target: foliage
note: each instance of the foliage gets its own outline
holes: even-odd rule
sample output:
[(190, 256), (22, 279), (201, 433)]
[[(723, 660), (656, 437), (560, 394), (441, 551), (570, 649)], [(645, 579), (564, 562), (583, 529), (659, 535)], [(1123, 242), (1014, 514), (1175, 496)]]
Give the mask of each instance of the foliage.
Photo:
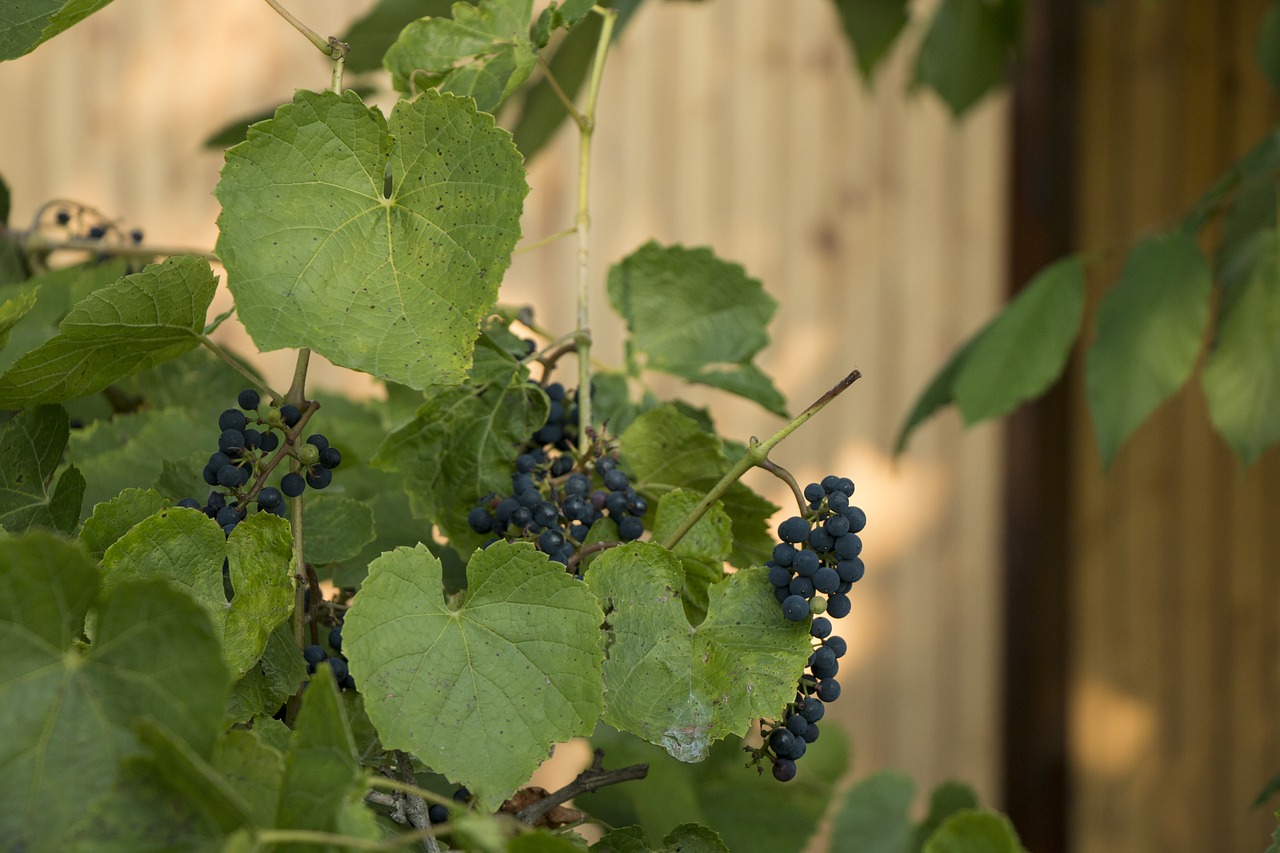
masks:
[[(815, 830), (848, 760), (840, 731), (816, 728), (846, 645), (830, 628), (859, 577), (863, 510), (847, 505), (853, 482), (834, 476), (806, 489), (795, 519), (813, 537), (778, 547), (766, 524), (777, 508), (738, 481), (751, 466), (791, 479), (767, 454), (856, 380), (856, 370), (766, 440), (743, 445), (720, 435), (705, 410), (658, 398), (644, 382), (648, 370), (740, 396), (785, 419), (787, 402), (757, 363), (776, 304), (756, 279), (706, 249), (645, 243), (608, 273), (608, 298), (626, 326), (624, 368), (595, 371), (584, 319), (571, 336), (552, 341), (518, 310), (497, 303), (528, 190), (523, 166), (567, 116), (584, 136), (576, 233), (589, 246), (588, 145), (605, 54), (640, 0), (551, 2), (535, 18), (532, 0), (384, 0), (350, 30), (350, 46), (292, 23), (333, 61), (330, 89), (300, 92), (268, 114), (231, 124), (210, 143), (226, 146), (215, 252), (162, 257), (100, 212), (67, 200), (45, 203), (28, 232), (8, 227), (9, 191), (0, 183), (0, 451), (0, 634), (10, 662), (0, 674), (0, 835), (22, 850), (388, 850), (414, 843), (490, 851), (586, 850), (566, 824), (601, 818), (617, 824), (591, 850), (657, 850), (798, 849)], [(920, 48), (917, 77), (961, 113), (997, 84), (1016, 45), (1021, 5), (946, 0)], [(0, 11), (0, 60), (23, 55), (105, 5), (105, 0), (19, 0)], [(1006, 823), (952, 796), (915, 836), (926, 851), (1017, 849)], [(993, 326), (974, 358), (1023, 349), (1042, 314), (1080, 309), (1079, 267), (1052, 272), (1021, 313)], [(834, 5), (869, 78), (905, 24), (904, 3), (840, 1)], [(277, 390), (209, 336), (234, 314), (259, 351), (297, 349), (293, 384)], [(525, 785), (557, 742), (590, 735), (602, 751), (562, 797)], [(1043, 389), (1070, 341), (1050, 338), (996, 403), (959, 370), (954, 396), (1007, 407)], [(1219, 372), (1255, 354), (1270, 278), (1246, 278)], [(306, 393), (311, 352), (379, 381), (384, 397), (364, 403)], [(373, 85), (345, 88), (343, 73), (385, 73), (401, 97), (387, 115), (364, 102)], [(217, 260), (236, 308), (210, 320)], [(767, 760), (783, 782), (812, 743), (808, 769), (788, 788), (758, 772)], [(839, 818), (858, 834), (868, 809), (849, 799)], [(557, 365), (567, 355), (578, 367), (567, 389)], [(590, 813), (556, 809), (575, 792)]]

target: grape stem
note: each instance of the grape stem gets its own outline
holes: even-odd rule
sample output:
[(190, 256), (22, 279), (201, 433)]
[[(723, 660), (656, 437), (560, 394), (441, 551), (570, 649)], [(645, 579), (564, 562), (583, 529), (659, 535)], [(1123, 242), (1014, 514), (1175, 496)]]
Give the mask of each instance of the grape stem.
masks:
[(576, 229), (578, 240), (578, 289), (576, 334), (579, 374), (579, 453), (585, 457), (589, 449), (589, 428), (592, 423), (591, 376), (590, 350), (592, 341), (589, 326), (589, 289), (590, 227), (589, 184), (592, 142), (602, 73), (617, 15), (616, 11), (596, 6), (592, 10), (602, 16), (602, 23), (592, 68), (586, 103), (581, 113), (573, 113), (577, 120), (580, 140)]
[[(403, 790), (396, 793), (403, 806), (404, 814), (412, 827), (417, 830), (429, 830), (432, 825), (430, 820), (426, 801), (415, 793)], [(400, 750), (391, 751), (391, 756), (394, 762), (394, 768), (383, 769), (399, 780), (411, 786), (416, 781), (411, 758), (408, 753)], [(440, 846), (434, 837), (429, 836), (422, 839), (422, 848), (430, 853), (440, 853)]]
[(521, 822), (531, 825), (536, 824), (537, 820), (558, 806), (579, 795), (593, 792), (607, 786), (646, 778), (649, 768), (647, 764), (638, 764), (610, 771), (603, 770), (604, 751), (596, 748), (592, 765), (581, 773), (567, 785), (522, 809), (517, 813), (517, 817)]
[(332, 57), (330, 42), (311, 29), (299, 19), (293, 15), (277, 0), (265, 0), (266, 3), (292, 26), (303, 35), (319, 50), (327, 55)]
[[(293, 563), (295, 590), (295, 602), (293, 612), (293, 631), (295, 642), (300, 649), (305, 648), (305, 597), (307, 586), (305, 566), (303, 531), (303, 499), (301, 495), (290, 499), (290, 519), (292, 535)], [(307, 419), (318, 407), (317, 403), (308, 404), (305, 398), (305, 386), (311, 351), (306, 347), (298, 351), (292, 383), (285, 395), (285, 401), (306, 410)], [(285, 724), (292, 728), (301, 702), (300, 693), (296, 693), (287, 701)], [(286, 430), (286, 449), (300, 433), (305, 421), (301, 420), (290, 430)], [(299, 465), (295, 457), (290, 467), (292, 471), (297, 472)], [(277, 465), (281, 456), (275, 459)]]
[(797, 502), (801, 517), (807, 512), (808, 505), (804, 498), (803, 493), (795, 478), (788, 470), (766, 458), (757, 466), (775, 475), (790, 487)]
[(582, 559), (592, 554), (600, 552), (626, 543), (615, 541), (605, 541), (593, 543), (584, 547), (570, 557), (566, 567), (569, 569), (575, 569)]
[(212, 352), (216, 356), (241, 374), (259, 390), (274, 398), (278, 399), (282, 396), (257, 376), (234, 358), (205, 334), (197, 334), (199, 342)]
[(768, 468), (764, 465), (771, 450), (821, 410), (862, 376), (861, 372), (855, 369), (774, 434), (761, 443), (753, 437), (745, 453), (700, 501), (661, 544), (666, 550), (673, 550), (681, 540), (724, 493), (752, 467)]

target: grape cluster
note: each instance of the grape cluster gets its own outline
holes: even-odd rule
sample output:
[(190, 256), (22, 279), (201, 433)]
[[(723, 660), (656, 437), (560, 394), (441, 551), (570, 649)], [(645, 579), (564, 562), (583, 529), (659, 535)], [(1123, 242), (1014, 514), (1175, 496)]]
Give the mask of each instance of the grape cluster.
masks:
[(848, 592), (864, 575), (860, 534), (867, 522), (863, 509), (848, 503), (855, 490), (851, 480), (831, 475), (816, 483), (811, 483), (802, 491), (809, 507), (805, 515), (789, 518), (778, 527), (779, 543), (766, 567), (786, 619), (798, 622), (814, 614), (809, 634), (817, 642), (799, 682), (796, 699), (788, 705), (780, 722), (762, 721), (762, 730), (776, 779), (787, 782), (796, 776), (796, 761), (804, 755), (808, 744), (818, 739), (818, 722), (825, 715), (825, 705), (839, 698), (838, 661), (848, 649), (842, 637), (832, 635), (831, 618), (842, 618), (852, 610)]
[(616, 452), (605, 448), (591, 460), (578, 460), (574, 455), (573, 433), (576, 429), (577, 405), (556, 407), (557, 403), (571, 402), (577, 395), (567, 394), (557, 382), (547, 387), (553, 409), (547, 423), (538, 430), (516, 458), (510, 494), (489, 494), (467, 516), (472, 531), (493, 536), (489, 541), (532, 541), (553, 560), (568, 566), (582, 547), (593, 524), (606, 517), (617, 525), (619, 541), (638, 540), (644, 531), (643, 518), (648, 509), (647, 501), (635, 491), (626, 474), (619, 468)]
[[(311, 434), (303, 444), (297, 444), (294, 429), (302, 419), (302, 411), (292, 404), (259, 408), (262, 399), (256, 390), (246, 389), (238, 393), (238, 407), (225, 410), (219, 417), (218, 451), (211, 455), (203, 470), (204, 481), (215, 488), (203, 506), (195, 498), (184, 498), (178, 505), (201, 510), (219, 522), (228, 538), (238, 523), (246, 517), (250, 503), (256, 503), (257, 509), (283, 517), (286, 513), (284, 497), (297, 497), (308, 486), (322, 490), (332, 481), (332, 472), (342, 461), (341, 453), (320, 433)], [(304, 473), (287, 472), (281, 479), (279, 488), (266, 486), (255, 492), (253, 484), (281, 460), (270, 455), (282, 445), (277, 430), (284, 436), (285, 452), (298, 460)]]
[(330, 631), (328, 637), (328, 643), (334, 654), (327, 652), (323, 646), (316, 644), (309, 645), (304, 648), (302, 653), (307, 665), (308, 674), (313, 674), (321, 663), (327, 662), (331, 668), (340, 689), (356, 689), (355, 681), (350, 673), (347, 661), (341, 654), (342, 644), (342, 626), (340, 625)]

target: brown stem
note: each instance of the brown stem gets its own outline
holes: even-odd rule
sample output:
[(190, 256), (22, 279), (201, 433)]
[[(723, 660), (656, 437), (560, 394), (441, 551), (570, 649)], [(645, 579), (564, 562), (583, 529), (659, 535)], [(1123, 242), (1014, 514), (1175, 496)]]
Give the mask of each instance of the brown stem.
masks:
[(784, 481), (790, 488), (797, 502), (801, 517), (807, 512), (808, 506), (807, 502), (804, 498), (803, 493), (794, 477), (788, 470), (766, 458), (756, 466), (773, 474)]
[(611, 771), (604, 770), (602, 766), (604, 751), (596, 748), (592, 765), (581, 773), (567, 785), (519, 811), (516, 817), (523, 822), (532, 826), (541, 817), (556, 807), (579, 795), (593, 792), (607, 786), (646, 778), (648, 771), (648, 764), (634, 765)]
[(584, 547), (578, 552), (571, 556), (567, 564), (567, 569), (573, 570), (587, 556), (615, 547), (624, 543), (616, 541), (609, 541), (605, 542), (597, 542)]

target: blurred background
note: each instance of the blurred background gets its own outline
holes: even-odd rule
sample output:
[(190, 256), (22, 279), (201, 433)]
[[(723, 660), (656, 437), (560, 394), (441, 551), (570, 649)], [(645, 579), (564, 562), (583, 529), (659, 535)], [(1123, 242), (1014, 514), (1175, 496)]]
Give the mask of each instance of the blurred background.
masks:
[[(928, 2), (870, 86), (860, 82), (831, 0), (647, 2), (619, 41), (605, 72), (593, 170), (593, 328), (601, 360), (621, 364), (620, 323), (602, 296), (605, 271), (648, 239), (710, 248), (741, 265), (781, 302), (760, 362), (797, 412), (856, 366), (865, 377), (774, 455), (804, 483), (831, 472), (853, 478), (870, 520), (865, 536), (868, 571), (842, 629), (849, 644), (844, 695), (833, 709), (853, 744), (852, 780), (886, 766), (909, 772), (925, 792), (941, 779), (962, 779), (1011, 816), (1030, 851), (1262, 850), (1275, 821), (1252, 802), (1280, 765), (1280, 524), (1280, 457), (1274, 449), (1245, 471), (1211, 429), (1195, 382), (1143, 427), (1104, 475), (1075, 368), (1051, 394), (1001, 423), (965, 431), (951, 410), (927, 423), (897, 459), (893, 441), (915, 398), (951, 353), (1042, 265), (1075, 249), (1102, 250), (1108, 259), (1092, 267), (1094, 302), (1134, 238), (1169, 223), (1275, 123), (1278, 104), (1252, 57), (1265, 0), (1029, 3), (1024, 52), (1011, 84), (955, 122), (935, 95), (911, 92), (911, 58)], [(289, 100), (294, 89), (327, 86), (328, 62), (260, 0), (120, 0), (27, 57), (0, 65), (0, 173), (11, 184), (17, 228), (53, 197), (83, 201), (146, 231), (148, 243), (210, 250), (216, 240), (214, 189), (223, 154), (201, 145), (218, 127)], [(557, 333), (572, 328), (573, 246), (567, 240), (517, 256), (501, 292), (504, 304), (532, 305), (541, 324)], [(565, 128), (530, 164), (525, 241), (566, 229), (573, 222), (577, 136)], [(659, 387), (711, 408), (723, 433), (740, 439), (774, 432), (780, 422), (758, 407), (674, 383)], [(320, 34), (339, 34), (373, 5), (371, 0), (296, 0), (290, 8)], [(348, 371), (315, 370), (318, 385), (364, 395), (378, 390)], [(287, 384), (293, 355), (281, 351), (256, 357), (271, 379)], [(754, 475), (748, 483), (781, 505), (788, 501), (775, 479)], [(254, 350), (233, 322), (219, 336), (241, 353)]]

